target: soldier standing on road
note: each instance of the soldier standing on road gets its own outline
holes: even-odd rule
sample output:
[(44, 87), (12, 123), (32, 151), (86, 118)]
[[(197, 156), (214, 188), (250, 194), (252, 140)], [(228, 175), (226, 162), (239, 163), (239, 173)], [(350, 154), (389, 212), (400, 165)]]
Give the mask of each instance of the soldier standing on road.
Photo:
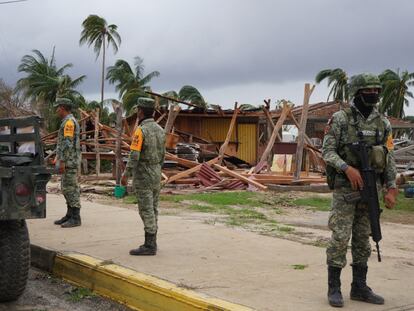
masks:
[(165, 134), (163, 129), (154, 121), (153, 117), (155, 105), (155, 100), (148, 98), (139, 98), (136, 104), (139, 121), (139, 125), (132, 138), (131, 149), (127, 165), (121, 180), (122, 185), (127, 185), (127, 181), (129, 177), (133, 176), (133, 184), (137, 198), (139, 213), (144, 225), (145, 237), (145, 243), (138, 248), (130, 251), (130, 255), (156, 255), (157, 249), (157, 242), (156, 242), (158, 227), (157, 223), (158, 217), (158, 206), (160, 190), (161, 176), (161, 171), (164, 160), (165, 152)]
[(360, 74), (350, 78), (349, 90), (352, 101), (351, 107), (337, 112), (333, 116), (328, 122), (323, 143), (323, 157), (327, 165), (328, 184), (334, 189), (329, 224), (332, 234), (327, 250), (328, 278), (328, 299), (331, 306), (339, 307), (343, 306), (340, 277), (341, 271), (346, 265), (346, 254), (349, 240), (352, 234), (352, 265), (353, 278), (350, 295), (350, 299), (376, 304), (384, 304), (384, 299), (372, 291), (366, 284), (367, 262), (371, 252), (371, 247), (369, 239), (370, 231), (370, 224), (367, 205), (346, 203), (342, 195), (361, 189), (364, 186), (360, 171), (360, 160), (352, 153), (349, 144), (359, 141), (358, 133), (362, 132), (365, 141), (372, 146), (370, 153), (370, 163), (378, 175), (377, 183), (380, 190), (385, 185), (384, 201), (387, 208), (394, 208), (398, 191), (396, 187), (396, 169), (393, 151), (392, 129), (388, 120), (377, 111), (376, 106), (379, 101), (379, 94), (382, 88), (377, 76), (370, 74)]
[(54, 222), (57, 225), (61, 225), (62, 228), (76, 227), (81, 225), (80, 210), (80, 191), (77, 179), (80, 160), (80, 130), (78, 122), (72, 114), (73, 103), (70, 99), (62, 98), (57, 98), (55, 104), (57, 116), (62, 120), (59, 130), (56, 152), (56, 169), (58, 173), (62, 175), (61, 180), (61, 188), (67, 204), (67, 212), (65, 216)]

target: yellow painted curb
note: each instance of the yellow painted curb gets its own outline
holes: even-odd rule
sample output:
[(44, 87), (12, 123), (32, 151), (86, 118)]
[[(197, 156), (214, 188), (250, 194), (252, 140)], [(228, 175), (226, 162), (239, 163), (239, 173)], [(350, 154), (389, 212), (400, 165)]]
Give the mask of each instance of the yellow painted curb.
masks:
[(235, 304), (218, 299), (208, 297), (198, 293), (178, 287), (172, 283), (147, 275), (107, 262), (85, 255), (74, 253), (67, 254), (56, 254), (53, 270), (53, 274), (79, 286), (89, 288), (99, 294), (126, 305), (132, 309), (144, 311), (189, 311), (198, 310), (221, 311), (252, 311), (253, 309), (240, 305)]

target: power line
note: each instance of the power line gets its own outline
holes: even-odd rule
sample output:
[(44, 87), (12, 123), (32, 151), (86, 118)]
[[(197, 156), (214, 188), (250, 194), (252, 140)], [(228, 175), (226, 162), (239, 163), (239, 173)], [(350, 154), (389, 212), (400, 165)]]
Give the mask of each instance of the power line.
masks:
[(0, 2), (0, 4), (7, 4), (11, 3), (24, 2), (29, 0), (12, 0), (10, 1), (4, 1)]

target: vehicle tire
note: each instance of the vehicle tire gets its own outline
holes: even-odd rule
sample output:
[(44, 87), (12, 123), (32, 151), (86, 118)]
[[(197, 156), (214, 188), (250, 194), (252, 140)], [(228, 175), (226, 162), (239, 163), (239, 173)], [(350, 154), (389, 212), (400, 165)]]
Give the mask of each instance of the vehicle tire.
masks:
[(0, 302), (15, 300), (22, 294), (26, 286), (30, 264), (30, 244), (27, 226), (25, 220), (9, 220), (5, 221), (0, 221)]

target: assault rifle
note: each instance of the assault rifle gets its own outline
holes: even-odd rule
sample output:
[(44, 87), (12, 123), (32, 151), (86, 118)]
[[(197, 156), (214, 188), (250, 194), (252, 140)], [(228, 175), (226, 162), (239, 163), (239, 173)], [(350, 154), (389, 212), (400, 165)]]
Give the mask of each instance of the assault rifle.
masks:
[(377, 185), (376, 181), (377, 177), (375, 170), (371, 168), (369, 162), (368, 149), (371, 148), (363, 139), (362, 133), (360, 131), (360, 139), (358, 142), (350, 144), (351, 149), (360, 160), (361, 166), (360, 170), (363, 181), (363, 189), (349, 194), (344, 195), (344, 200), (348, 203), (362, 203), (367, 204), (368, 208), (372, 238), (376, 245), (378, 257), (378, 261), (381, 262), (381, 258), (379, 246), (379, 242), (382, 238), (380, 223), (380, 215), (382, 211), (380, 207), (378, 196)]

